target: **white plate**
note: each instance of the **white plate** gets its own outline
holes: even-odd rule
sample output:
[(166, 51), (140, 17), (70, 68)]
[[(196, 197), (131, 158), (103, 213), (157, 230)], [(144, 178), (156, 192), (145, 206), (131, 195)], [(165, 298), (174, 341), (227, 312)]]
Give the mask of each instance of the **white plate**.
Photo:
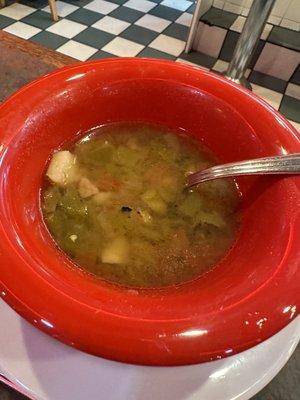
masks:
[(95, 357), (66, 346), (37, 330), (20, 317), (0, 299), (0, 318), (1, 324), (0, 347), (0, 372), (9, 379), (27, 395), (37, 400), (173, 400), (248, 400), (265, 386), (279, 371), (290, 357), (300, 339), (300, 316), (272, 338), (253, 348), (237, 355), (213, 362), (190, 366), (176, 367), (146, 367), (123, 364)]

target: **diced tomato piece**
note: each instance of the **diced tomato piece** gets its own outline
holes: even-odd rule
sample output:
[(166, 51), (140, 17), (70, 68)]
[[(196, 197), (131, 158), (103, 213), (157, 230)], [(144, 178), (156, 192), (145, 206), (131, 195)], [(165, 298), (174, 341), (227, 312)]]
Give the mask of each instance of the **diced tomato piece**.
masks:
[(101, 175), (101, 177), (97, 182), (97, 186), (100, 191), (119, 191), (119, 190), (121, 186), (121, 182), (116, 178), (108, 174), (103, 174), (105, 175)]

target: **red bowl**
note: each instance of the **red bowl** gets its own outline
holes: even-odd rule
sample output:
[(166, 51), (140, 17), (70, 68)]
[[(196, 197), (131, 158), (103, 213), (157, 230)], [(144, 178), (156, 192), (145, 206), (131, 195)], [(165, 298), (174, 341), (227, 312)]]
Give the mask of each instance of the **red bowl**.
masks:
[(158, 60), (134, 59), (109, 59), (104, 61), (84, 63), (59, 70), (28, 85), (9, 98), (0, 108), (0, 265), (0, 295), (21, 315), (40, 329), (65, 343), (90, 353), (124, 362), (153, 365), (172, 365), (189, 364), (218, 359), (244, 350), (270, 337), (296, 317), (300, 304), (299, 282), (300, 278), (300, 178), (244, 177), (238, 181), (242, 194), (243, 221), (240, 235), (234, 248), (212, 271), (194, 281), (180, 286), (158, 290), (136, 290), (118, 287), (95, 279), (82, 273), (55, 245), (43, 222), (40, 206), (40, 190), (45, 166), (51, 153), (63, 143), (98, 125), (114, 121), (147, 121), (186, 131), (211, 149), (222, 162), (300, 151), (300, 140), (296, 130), (278, 113), (267, 104), (248, 91), (216, 75), (186, 65)]

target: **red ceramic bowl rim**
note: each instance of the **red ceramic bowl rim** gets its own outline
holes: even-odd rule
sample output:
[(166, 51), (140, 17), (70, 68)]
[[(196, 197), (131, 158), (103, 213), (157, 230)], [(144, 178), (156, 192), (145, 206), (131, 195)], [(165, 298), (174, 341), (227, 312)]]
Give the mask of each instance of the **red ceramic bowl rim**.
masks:
[[(152, 310), (152, 318), (147, 318), (109, 313), (100, 308), (98, 297), (93, 306), (87, 304), (79, 298), (79, 293), (75, 291), (71, 294), (59, 283), (50, 277), (46, 279), (44, 274), (35, 273), (26, 263), (30, 263), (30, 254), (25, 261), (19, 249), (15, 248), (8, 233), (8, 226), (0, 221), (0, 234), (2, 241), (0, 248), (0, 263), (3, 274), (0, 270), (0, 283), (1, 297), (25, 318), (45, 332), (68, 344), (79, 348), (90, 353), (126, 362), (153, 365), (178, 365), (213, 360), (242, 351), (268, 338), (282, 328), (298, 315), (299, 303), (299, 286), (300, 270), (293, 267), (292, 280), (285, 265), (294, 259), (299, 264), (299, 247), (296, 242), (296, 235), (300, 230), (300, 221), (297, 214), (291, 224), (291, 234), (282, 263), (259, 289), (245, 297), (241, 302), (223, 310), (215, 310), (216, 328), (213, 333), (206, 329), (201, 315), (185, 319), (172, 319), (160, 320), (155, 318), (155, 309)], [(229, 89), (240, 93), (258, 110), (266, 109), (289, 130), (290, 151), (299, 151), (300, 146), (297, 130), (277, 112), (266, 103), (247, 90), (237, 86), (221, 77), (191, 66), (161, 60), (125, 59), (110, 59), (79, 64), (60, 69), (25, 86), (9, 98), (0, 108), (0, 114), (11, 112), (24, 99), (30, 104), (31, 100), (28, 96), (41, 86), (58, 79), (66, 73), (70, 75), (101, 65), (119, 63), (129, 65), (143, 65), (143, 63), (176, 71), (188, 71), (192, 76), (199, 74), (218, 85), (225, 85)], [(147, 297), (147, 303), (150, 308), (153, 300), (151, 294), (138, 293), (134, 290), (113, 287), (103, 284), (103, 295), (122, 302), (129, 300), (134, 302), (138, 296)], [(207, 351), (199, 346), (204, 336), (209, 344), (216, 343), (215, 351)], [(249, 336), (240, 337), (239, 331), (247, 322), (251, 324)], [(223, 328), (231, 332), (231, 336), (219, 345), (218, 340)], [(0, 201), (0, 216), (7, 215), (8, 206), (4, 201)], [(6, 137), (3, 141), (0, 153), (0, 161), (7, 149)], [(38, 305), (32, 291), (38, 291), (41, 298), (46, 297)], [(13, 267), (16, 272), (15, 276), (6, 272)], [(45, 304), (50, 298), (54, 304)], [(98, 333), (93, 339), (92, 331)], [(275, 306), (277, 299), (280, 307)], [(299, 180), (296, 184), (299, 192)], [(17, 275), (23, 279), (15, 279)], [(290, 287), (286, 291), (286, 283)]]

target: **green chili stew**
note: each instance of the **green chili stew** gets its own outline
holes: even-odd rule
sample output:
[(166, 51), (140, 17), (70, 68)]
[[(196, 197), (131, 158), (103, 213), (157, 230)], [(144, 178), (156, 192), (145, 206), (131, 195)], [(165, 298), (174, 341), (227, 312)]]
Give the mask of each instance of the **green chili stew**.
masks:
[(177, 284), (193, 279), (208, 271), (224, 256), (235, 240), (239, 219), (236, 211), (239, 197), (234, 181), (221, 179), (201, 184), (197, 189), (188, 190), (184, 187), (186, 174), (214, 165), (213, 159), (209, 153), (189, 136), (160, 127), (134, 123), (106, 125), (93, 130), (68, 150), (60, 150), (54, 153), (46, 172), (44, 188), (42, 192), (42, 208), (45, 221), (58, 246), (77, 263), (80, 268), (108, 281), (133, 287), (159, 287)]

